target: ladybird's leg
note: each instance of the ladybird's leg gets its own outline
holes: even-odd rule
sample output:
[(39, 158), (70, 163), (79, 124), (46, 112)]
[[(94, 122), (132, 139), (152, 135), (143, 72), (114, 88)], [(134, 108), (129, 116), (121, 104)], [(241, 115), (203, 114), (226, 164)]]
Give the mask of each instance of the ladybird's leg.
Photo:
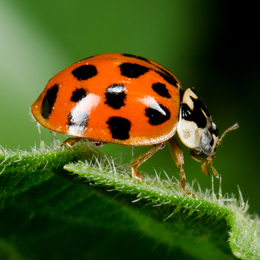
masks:
[(137, 169), (137, 168), (154, 154), (159, 150), (165, 147), (165, 142), (162, 143), (156, 145), (151, 149), (136, 159), (131, 163), (132, 169), (132, 176), (136, 179), (140, 181), (142, 180), (142, 177), (140, 173)]
[(63, 146), (67, 145), (71, 147), (77, 142), (78, 142), (84, 138), (76, 137), (74, 138), (69, 138), (64, 141), (61, 145), (62, 146)]
[(207, 166), (207, 162), (208, 164), (207, 159), (204, 159), (202, 164), (201, 165), (202, 172), (206, 174), (207, 175), (209, 175), (209, 170)]
[(206, 173), (204, 174), (209, 175), (209, 170), (207, 166), (207, 163), (209, 163), (207, 159), (203, 159), (198, 155), (193, 151), (195, 150), (191, 150), (190, 154), (193, 159), (199, 162), (203, 161), (202, 162), (201, 167), (203, 173)]
[(190, 153), (190, 155), (195, 161), (200, 162), (202, 161), (202, 158), (193, 151), (195, 150), (191, 150)]
[(207, 162), (210, 166), (211, 167), (212, 171), (216, 178), (219, 178), (219, 174), (218, 173), (214, 167), (212, 163), (213, 157), (209, 156), (211, 157), (209, 157), (204, 160), (206, 160), (206, 164)]
[(170, 151), (175, 162), (178, 168), (179, 167), (180, 169), (180, 185), (184, 192), (186, 193), (186, 178), (184, 170), (184, 158), (183, 153), (180, 146), (174, 137), (173, 137), (167, 141), (169, 145)]
[(105, 143), (98, 141), (89, 140), (91, 143), (97, 147), (101, 147), (105, 145), (107, 143)]

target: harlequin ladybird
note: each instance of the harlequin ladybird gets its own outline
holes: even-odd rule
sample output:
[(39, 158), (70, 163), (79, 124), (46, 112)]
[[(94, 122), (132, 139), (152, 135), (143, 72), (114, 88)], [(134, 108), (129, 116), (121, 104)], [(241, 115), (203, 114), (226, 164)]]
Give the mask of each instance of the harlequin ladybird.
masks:
[(67, 139), (64, 143), (71, 145), (83, 138), (91, 141), (97, 145), (102, 145), (108, 143), (133, 146), (142, 146), (155, 145), (152, 149), (143, 154), (132, 163), (132, 176), (139, 180), (143, 179), (137, 168), (156, 152), (164, 147), (167, 140), (176, 165), (180, 168), (180, 179), (181, 186), (185, 192), (186, 179), (183, 168), (184, 162), (182, 150), (173, 136), (177, 132), (180, 140), (191, 149), (192, 157), (202, 162), (202, 169), (204, 173), (209, 174), (206, 164), (210, 164), (214, 174), (218, 175), (212, 164), (216, 149), (224, 135), (229, 131), (238, 127), (237, 123), (226, 130), (219, 140), (218, 130), (207, 110), (195, 92), (190, 88), (183, 91), (180, 81), (169, 71), (157, 63), (142, 57), (126, 54), (105, 54), (91, 57), (80, 61), (68, 67), (49, 80), (48, 84), (30, 109), (34, 117), (41, 125), (53, 131), (73, 136), (75, 137)]

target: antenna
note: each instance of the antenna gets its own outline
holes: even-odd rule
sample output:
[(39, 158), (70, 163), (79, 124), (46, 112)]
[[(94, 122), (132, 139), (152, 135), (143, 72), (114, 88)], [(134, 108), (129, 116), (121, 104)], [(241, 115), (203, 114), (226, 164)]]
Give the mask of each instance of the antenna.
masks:
[(236, 123), (224, 131), (220, 138), (219, 139), (217, 143), (217, 146), (220, 144), (224, 136), (229, 132), (235, 130), (239, 127), (238, 123)]
[[(209, 157), (204, 159), (204, 161), (202, 165), (202, 171), (208, 175), (208, 170), (204, 169), (207, 168), (206, 165), (207, 164), (209, 164), (216, 178), (219, 178), (219, 175), (213, 165), (212, 161), (214, 157), (214, 154), (213, 156), (209, 156)], [(229, 132), (235, 130), (239, 127), (238, 123), (236, 123), (230, 127), (223, 132), (223, 133), (219, 139), (217, 143), (217, 147), (220, 144), (224, 136)]]

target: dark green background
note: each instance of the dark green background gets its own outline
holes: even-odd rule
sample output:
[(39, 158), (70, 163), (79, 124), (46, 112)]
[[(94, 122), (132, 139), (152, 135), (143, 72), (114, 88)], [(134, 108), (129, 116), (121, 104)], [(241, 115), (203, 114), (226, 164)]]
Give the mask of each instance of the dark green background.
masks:
[[(185, 87), (193, 87), (199, 92), (212, 115), (221, 132), (237, 121), (240, 125), (240, 129), (228, 135), (219, 149), (214, 164), (223, 179), (223, 192), (233, 192), (237, 194), (237, 184), (241, 188), (245, 201), (250, 197), (251, 213), (259, 211), (259, 130), (259, 72), (259, 27), (257, 21), (257, 8), (237, 2), (235, 6), (227, 1), (176, 1), (172, 0), (162, 1), (151, 0), (113, 1), (92, 1), (66, 0), (36, 1), (28, 0), (18, 1), (0, 0), (0, 86), (1, 90), (0, 103), (1, 118), (0, 133), (0, 143), (3, 147), (13, 149), (26, 149), (39, 143), (39, 136), (36, 126), (29, 114), (29, 108), (40, 93), (49, 79), (61, 70), (80, 59), (90, 56), (103, 53), (123, 52), (143, 56), (162, 64), (176, 75)], [(178, 176), (178, 171), (166, 147), (140, 168), (151, 173), (154, 167), (158, 172), (164, 169), (170, 175)], [(198, 163), (189, 158), (189, 150), (184, 148), (186, 165), (185, 169), (188, 181), (198, 179), (203, 189), (211, 187), (211, 178), (203, 174)], [(107, 145), (102, 150), (128, 162), (131, 157), (131, 148), (127, 147)], [(50, 133), (44, 130), (44, 139), (48, 142), (52, 141)], [(147, 148), (135, 148), (135, 156), (144, 152)]]

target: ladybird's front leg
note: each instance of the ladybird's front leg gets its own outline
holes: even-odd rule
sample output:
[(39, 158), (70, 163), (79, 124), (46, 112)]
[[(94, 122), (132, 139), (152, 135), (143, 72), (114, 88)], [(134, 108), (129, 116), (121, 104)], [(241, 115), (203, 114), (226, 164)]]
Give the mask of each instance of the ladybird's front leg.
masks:
[(173, 137), (167, 141), (169, 145), (170, 151), (175, 162), (178, 168), (179, 166), (180, 170), (180, 185), (184, 192), (187, 193), (186, 190), (186, 178), (184, 170), (184, 158), (183, 153), (181, 149), (181, 148), (178, 143), (174, 137)]
[(131, 163), (132, 169), (132, 174), (133, 178), (137, 179), (139, 181), (143, 180), (142, 179), (142, 177), (140, 173), (137, 169), (137, 168), (154, 154), (159, 150), (165, 147), (165, 142), (162, 143), (158, 144), (153, 147), (153, 148), (149, 150), (145, 153), (139, 157)]
[(202, 172), (206, 174), (207, 175), (209, 175), (209, 170), (207, 166), (207, 165), (208, 162), (206, 158), (202, 159), (198, 154), (196, 154), (194, 150), (191, 150), (190, 153), (191, 157), (198, 162), (202, 162), (201, 166)]

